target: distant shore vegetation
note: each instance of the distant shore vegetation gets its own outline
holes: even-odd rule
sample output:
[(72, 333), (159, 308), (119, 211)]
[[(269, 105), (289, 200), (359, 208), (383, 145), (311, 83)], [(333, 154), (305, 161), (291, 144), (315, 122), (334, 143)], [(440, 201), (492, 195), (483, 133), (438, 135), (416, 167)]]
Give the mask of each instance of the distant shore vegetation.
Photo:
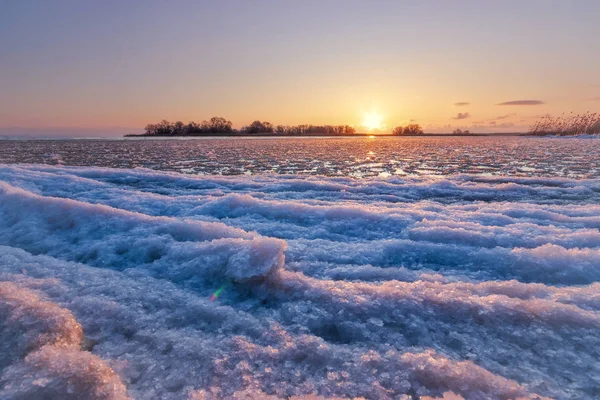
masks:
[(424, 132), (420, 125), (416, 124), (409, 124), (409, 125), (402, 127), (404, 126), (398, 126), (393, 129), (392, 132), (393, 135), (401, 136), (404, 135), (409, 136), (418, 135), (422, 135), (425, 133)]
[(546, 116), (537, 121), (528, 131), (526, 135), (541, 136), (546, 136), (550, 135), (561, 136), (590, 135), (600, 135), (600, 113), (594, 113), (589, 112), (581, 114), (576, 114), (572, 113), (568, 115), (563, 115), (559, 117)]
[[(142, 134), (128, 134), (127, 137), (139, 137), (216, 136), (250, 136), (254, 135), (259, 136), (337, 136), (372, 135), (368, 132), (360, 133), (351, 125), (314, 125), (310, 124), (292, 125), (275, 125), (270, 122), (257, 120), (236, 130), (231, 121), (221, 117), (213, 117), (200, 123), (194, 121), (187, 123), (181, 121), (171, 122), (163, 119), (160, 123), (146, 125)], [(392, 129), (391, 136), (439, 136), (444, 134), (426, 134), (420, 125), (415, 123), (404, 126), (397, 126)], [(468, 130), (455, 129), (450, 135), (478, 135)]]
[(471, 130), (463, 130), (456, 128), (452, 133), (452, 134), (457, 135), (466, 135), (473, 134), (469, 131)]
[(127, 136), (175, 136), (230, 135), (287, 135), (291, 136), (300, 135), (326, 135), (330, 136), (341, 135), (351, 135), (356, 134), (355, 128), (349, 125), (309, 125), (311, 124), (290, 126), (286, 125), (274, 125), (270, 122), (257, 120), (246, 126), (238, 130), (232, 127), (232, 122), (222, 117), (214, 117), (209, 120), (200, 123), (192, 121), (186, 124), (181, 121), (171, 122), (164, 120), (156, 124), (148, 124), (144, 129), (144, 133), (139, 135), (132, 134)]

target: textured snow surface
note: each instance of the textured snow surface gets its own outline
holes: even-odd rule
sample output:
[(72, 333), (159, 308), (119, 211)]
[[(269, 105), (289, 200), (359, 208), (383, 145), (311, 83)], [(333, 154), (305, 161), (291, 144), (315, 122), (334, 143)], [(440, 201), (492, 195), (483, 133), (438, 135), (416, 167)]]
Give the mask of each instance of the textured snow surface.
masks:
[(365, 398), (380, 399), (442, 398), (447, 399), (600, 398), (600, 180), (466, 176), (363, 179), (258, 175), (251, 177), (198, 177), (140, 169), (126, 170), (28, 165), (0, 167), (0, 398), (195, 399)]

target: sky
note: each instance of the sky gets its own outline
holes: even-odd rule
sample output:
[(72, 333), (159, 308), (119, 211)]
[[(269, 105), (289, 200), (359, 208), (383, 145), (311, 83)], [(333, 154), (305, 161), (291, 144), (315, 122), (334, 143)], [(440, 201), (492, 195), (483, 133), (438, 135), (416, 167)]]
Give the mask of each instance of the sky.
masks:
[(539, 116), (600, 110), (600, 23), (600, 0), (505, 0), (501, 1), (433, 0), (313, 0), (291, 1), (269, 0), (162, 1), (150, 0), (0, 0), (0, 134), (31, 135), (105, 136), (141, 131), (146, 124), (163, 120), (202, 121), (216, 115), (226, 117), (238, 128), (258, 119), (278, 124), (349, 124), (361, 129), (365, 114), (379, 113), (387, 129), (413, 122), (421, 124), (427, 132), (449, 132), (456, 128), (480, 132), (523, 132)]

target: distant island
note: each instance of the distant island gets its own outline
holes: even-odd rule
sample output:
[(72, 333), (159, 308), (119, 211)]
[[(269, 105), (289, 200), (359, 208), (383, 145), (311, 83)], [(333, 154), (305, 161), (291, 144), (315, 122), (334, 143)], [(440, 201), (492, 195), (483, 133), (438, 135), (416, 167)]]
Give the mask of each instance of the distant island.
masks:
[[(257, 120), (238, 130), (233, 128), (232, 122), (222, 117), (214, 117), (200, 123), (192, 121), (186, 124), (181, 121), (171, 122), (164, 120), (155, 124), (148, 124), (144, 129), (144, 134), (127, 134), (126, 137), (186, 137), (209, 136), (273, 136), (277, 137), (284, 136), (370, 136), (374, 133), (357, 133), (355, 127), (348, 125), (314, 125), (308, 124), (291, 126), (287, 125), (274, 125), (270, 122)], [(458, 129), (450, 134), (425, 134), (419, 124), (410, 124), (406, 126), (398, 126), (393, 129), (391, 134), (379, 134), (384, 136), (488, 136), (484, 134), (476, 134)]]
[[(186, 124), (181, 121), (171, 122), (164, 120), (155, 124), (148, 124), (142, 134), (128, 134), (124, 137), (188, 137), (211, 136), (259, 136), (272, 137), (295, 136), (337, 136), (341, 137), (364, 136), (417, 136), (421, 137), (434, 136), (489, 136), (493, 134), (472, 133), (468, 130), (455, 129), (452, 133), (425, 133), (419, 124), (410, 124), (393, 128), (391, 133), (357, 133), (355, 127), (348, 125), (314, 125), (310, 124), (294, 125), (275, 125), (269, 122), (257, 120), (239, 129), (234, 129), (231, 121), (221, 117), (214, 117), (200, 123), (192, 121)], [(583, 114), (571, 114), (558, 117), (544, 116), (532, 125), (527, 133), (515, 133), (509, 135), (534, 136), (561, 136), (600, 135), (600, 113), (587, 112)]]
[(348, 136), (357, 135), (355, 128), (349, 125), (306, 125), (286, 126), (280, 125), (274, 126), (271, 122), (257, 120), (239, 130), (233, 128), (231, 121), (221, 117), (214, 117), (209, 120), (201, 123), (192, 121), (185, 125), (181, 120), (173, 123), (164, 120), (156, 124), (150, 124), (145, 127), (144, 133), (139, 135), (133, 134), (125, 135), (128, 137), (143, 136), (145, 137), (149, 136), (153, 137), (160, 136), (172, 137), (187, 136), (246, 136), (250, 135), (263, 136), (316, 136), (320, 135), (331, 136)]

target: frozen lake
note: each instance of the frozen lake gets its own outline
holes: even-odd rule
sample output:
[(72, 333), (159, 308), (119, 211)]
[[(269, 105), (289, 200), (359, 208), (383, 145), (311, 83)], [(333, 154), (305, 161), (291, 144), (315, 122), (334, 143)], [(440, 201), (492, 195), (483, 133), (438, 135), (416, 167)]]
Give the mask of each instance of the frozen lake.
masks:
[(0, 149), (0, 398), (48, 398), (69, 392), (76, 398), (250, 399), (325, 398), (411, 399), (420, 396), (475, 399), (539, 398), (543, 396), (562, 399), (598, 398), (600, 394), (600, 182), (598, 171), (600, 140), (506, 138), (336, 139), (246, 140), (237, 138), (192, 140), (2, 141)]
[(105, 140), (33, 141), (0, 141), (0, 163), (25, 163), (126, 168), (140, 167), (191, 174), (212, 174), (231, 175), (267, 173), (364, 177), (382, 176), (478, 174), (491, 175), (588, 178), (600, 176), (600, 139), (501, 137), (486, 137), (368, 138), (231, 138)]

